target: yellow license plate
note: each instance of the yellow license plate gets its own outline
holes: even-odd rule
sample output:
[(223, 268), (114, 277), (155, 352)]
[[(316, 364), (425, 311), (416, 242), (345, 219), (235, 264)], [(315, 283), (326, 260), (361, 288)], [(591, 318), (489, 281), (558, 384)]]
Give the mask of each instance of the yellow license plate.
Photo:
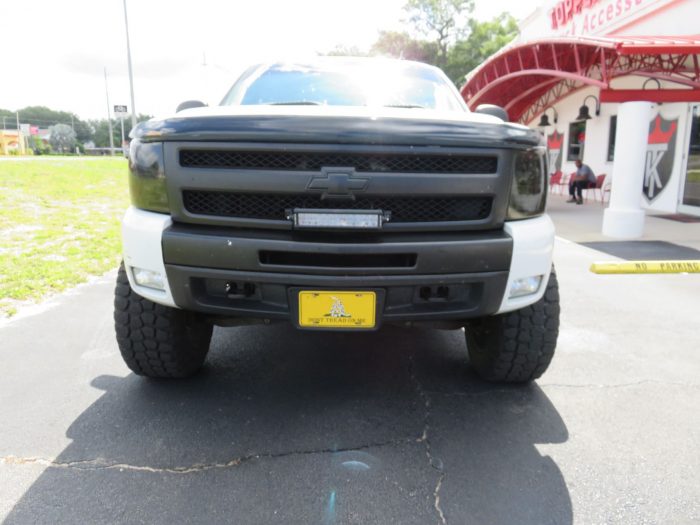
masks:
[(328, 328), (373, 328), (375, 324), (376, 300), (376, 293), (369, 291), (299, 291), (299, 325), (303, 327)]

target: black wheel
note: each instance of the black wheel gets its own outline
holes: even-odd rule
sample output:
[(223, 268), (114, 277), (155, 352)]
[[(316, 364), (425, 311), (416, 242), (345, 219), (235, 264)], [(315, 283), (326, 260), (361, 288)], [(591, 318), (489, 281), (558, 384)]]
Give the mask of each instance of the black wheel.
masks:
[(558, 336), (560, 311), (558, 285), (555, 273), (553, 269), (544, 296), (540, 301), (522, 309), (503, 314), (470, 321), (465, 328), (465, 332), (470, 360), (478, 375), (488, 381), (517, 383), (531, 381), (540, 377), (547, 369), (554, 355)]
[(200, 369), (207, 355), (212, 333), (212, 325), (205, 321), (197, 314), (157, 304), (136, 294), (130, 287), (123, 263), (118, 273), (115, 291), (114, 316), (117, 341), (122, 357), (129, 368), (136, 374), (156, 378), (181, 378), (190, 376)]

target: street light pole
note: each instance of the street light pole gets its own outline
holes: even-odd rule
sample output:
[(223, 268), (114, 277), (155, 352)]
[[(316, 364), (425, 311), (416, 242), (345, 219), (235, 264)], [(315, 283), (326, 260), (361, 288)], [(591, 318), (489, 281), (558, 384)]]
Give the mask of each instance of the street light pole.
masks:
[(132, 129), (136, 127), (137, 123), (135, 103), (133, 81), (132, 64), (131, 60), (130, 45), (127, 10), (126, 0), (123, 0), (123, 4), (124, 12), (126, 36), (127, 48), (128, 69), (130, 88), (131, 106), (132, 110), (131, 114), (132, 124)]

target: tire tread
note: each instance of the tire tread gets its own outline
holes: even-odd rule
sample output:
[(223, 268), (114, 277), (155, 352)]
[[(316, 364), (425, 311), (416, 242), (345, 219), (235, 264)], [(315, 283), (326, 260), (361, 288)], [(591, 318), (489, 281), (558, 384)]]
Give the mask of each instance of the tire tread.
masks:
[(188, 377), (200, 369), (207, 355), (213, 327), (195, 314), (158, 304), (140, 296), (131, 289), (123, 263), (119, 269), (115, 288), (114, 311), (115, 332), (119, 349), (123, 359), (129, 368), (138, 375), (159, 378), (177, 378)]
[(558, 282), (553, 268), (544, 295), (538, 302), (518, 310), (468, 323), (465, 330), (470, 358), (479, 376), (488, 381), (515, 383), (528, 382), (538, 378), (546, 371), (554, 355), (558, 338), (560, 309), (559, 302)]

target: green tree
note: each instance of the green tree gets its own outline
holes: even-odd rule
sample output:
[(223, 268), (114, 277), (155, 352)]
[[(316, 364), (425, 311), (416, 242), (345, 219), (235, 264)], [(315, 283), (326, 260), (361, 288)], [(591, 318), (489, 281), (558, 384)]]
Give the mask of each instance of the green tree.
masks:
[(22, 109), (18, 110), (20, 122), (25, 123), (43, 128), (47, 128), (55, 124), (65, 124), (70, 126), (75, 130), (77, 141), (82, 142), (92, 139), (92, 131), (90, 127), (75, 114), (69, 112), (53, 110), (44, 106), (29, 106)]
[(377, 40), (373, 45), (370, 51), (370, 55), (375, 55), (406, 59), (435, 64), (437, 59), (438, 48), (436, 43), (413, 38), (407, 32), (385, 31), (381, 31)]
[(356, 46), (352, 46), (336, 45), (334, 48), (326, 53), (322, 53), (322, 55), (327, 56), (342, 56), (359, 57), (368, 56), (367, 52), (360, 49)]
[(517, 21), (509, 13), (503, 13), (490, 21), (482, 22), (472, 19), (468, 22), (468, 36), (464, 39), (457, 42), (449, 49), (444, 69), (447, 75), (458, 85), (463, 83), (467, 74), (481, 64), (490, 56), (514, 39), (518, 33)]
[(29, 146), (37, 155), (50, 154), (51, 148), (48, 143), (47, 143), (42, 139), (37, 136), (29, 136)]
[(57, 124), (49, 128), (50, 134), (50, 143), (55, 152), (72, 152), (76, 142), (76, 135), (74, 130), (69, 125), (63, 124)]
[[(107, 119), (100, 119), (98, 120), (90, 120), (89, 124), (93, 130), (93, 141), (97, 147), (109, 147), (109, 128)], [(121, 147), (121, 128), (119, 119), (112, 119), (112, 127), (113, 143), (115, 147)], [(124, 133), (127, 140), (132, 127), (131, 119), (131, 115), (124, 115)], [(142, 114), (137, 115), (137, 122), (141, 122), (149, 120), (153, 116)]]
[(0, 108), (0, 126), (4, 126), (8, 129), (13, 129), (16, 127), (15, 120), (15, 113), (5, 109)]
[(75, 119), (74, 122), (73, 127), (75, 131), (77, 140), (81, 143), (85, 142), (92, 139), (93, 130), (92, 129), (87, 122), (80, 119)]
[[(381, 31), (377, 39), (370, 49), (369, 56), (385, 56), (425, 62), (442, 68), (451, 80), (458, 85), (463, 83), (467, 74), (516, 37), (518, 33), (517, 22), (511, 15), (505, 12), (489, 21), (482, 22), (471, 18), (474, 0), (408, 0), (404, 8), (409, 14), (413, 32), (405, 31)], [(327, 55), (367, 55), (356, 48), (336, 48)], [(424, 35), (425, 38), (416, 37), (415, 34)]]
[[(102, 119), (100, 120), (90, 120), (89, 123), (93, 130), (93, 141), (96, 147), (110, 147), (108, 124), (107, 119)], [(116, 146), (120, 145), (119, 131), (113, 124), (113, 144)], [(116, 129), (117, 134), (114, 133)]]
[(409, 15), (409, 20), (418, 32), (433, 40), (437, 47), (435, 65), (442, 67), (446, 64), (449, 47), (462, 36), (467, 25), (467, 20), (474, 7), (474, 0), (408, 0), (404, 8)]

